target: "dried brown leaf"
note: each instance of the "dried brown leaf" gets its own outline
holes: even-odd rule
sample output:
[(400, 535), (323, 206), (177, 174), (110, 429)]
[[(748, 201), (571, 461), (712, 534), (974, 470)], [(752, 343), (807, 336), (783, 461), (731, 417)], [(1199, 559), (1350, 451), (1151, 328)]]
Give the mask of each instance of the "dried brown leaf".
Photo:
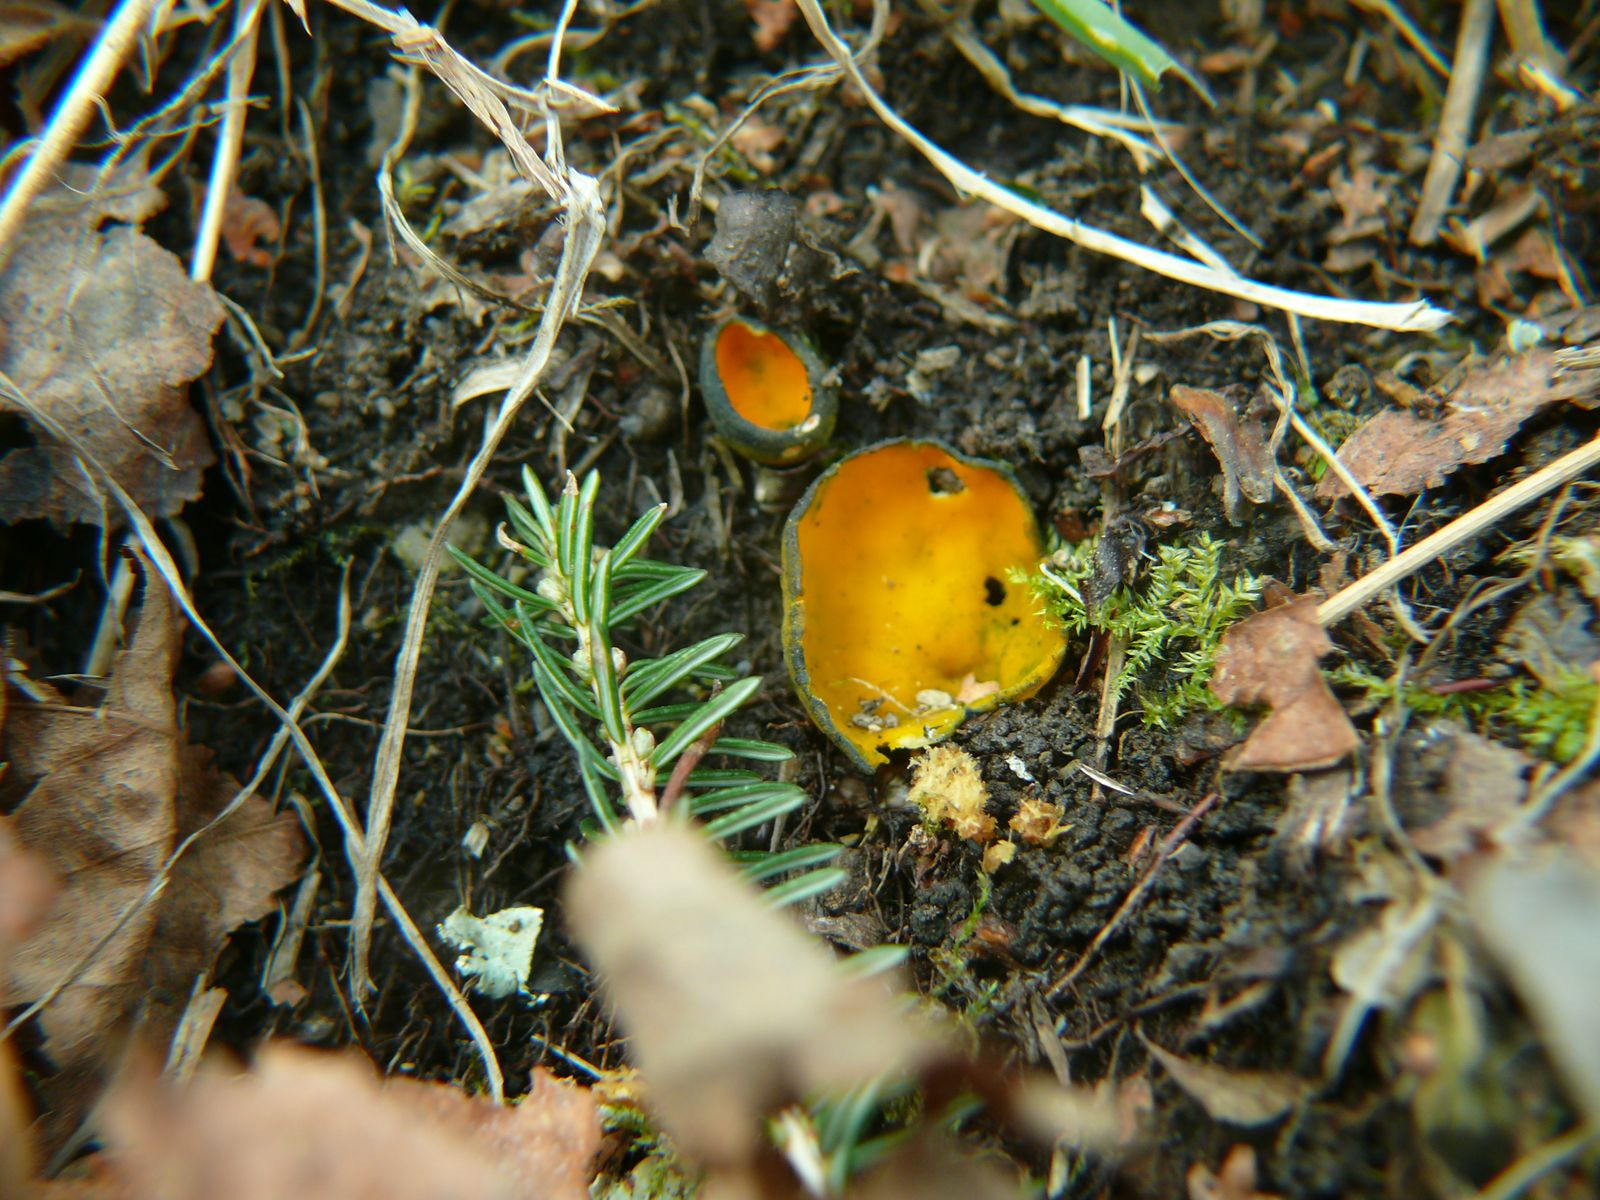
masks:
[(1378, 173), (1367, 163), (1356, 168), (1354, 175), (1347, 175), (1342, 168), (1336, 168), (1330, 177), (1328, 187), (1342, 213), (1342, 226), (1347, 230), (1354, 229), (1376, 217), (1382, 217), (1390, 201), (1388, 188), (1380, 184)]
[(95, 947), (145, 891), (174, 845), (177, 775), (175, 706), (170, 684), (180, 644), (174, 613), (163, 584), (148, 585), (131, 642), (116, 658), (105, 699), (98, 709), (74, 705), (64, 695), (43, 702), (12, 695), (4, 741), (11, 765), (9, 783), (31, 789), (13, 815), (16, 837), (61, 881), (62, 891), (44, 923), (16, 952), (0, 988), (0, 1004), (25, 1004), (39, 999), (70, 978), (41, 1016), (48, 1055), (67, 1073), (96, 1066), (137, 1005), (142, 991), (141, 962), (157, 917), (151, 905), (133, 917), (97, 953)]
[[(42, 917), (55, 893), (55, 882), (36, 857), (23, 850), (12, 834), (8, 820), (0, 815), (0, 978), (3, 978), (13, 944), (25, 937)], [(35, 1160), (29, 1127), (32, 1120), (31, 1106), (15, 1064), (11, 1042), (0, 1043), (0, 1196), (24, 1196), (34, 1174)]]
[(752, 35), (756, 48), (764, 53), (774, 50), (784, 39), (800, 14), (798, 6), (791, 0), (745, 0), (745, 8), (755, 27)]
[(1282, 1118), (1310, 1093), (1310, 1086), (1300, 1078), (1282, 1073), (1232, 1069), (1181, 1057), (1142, 1037), (1148, 1051), (1187, 1094), (1199, 1103), (1214, 1120), (1244, 1127), (1254, 1127), (1269, 1124)]
[(597, 1108), (589, 1094), (536, 1070), (533, 1093), (515, 1107), (500, 1107), (446, 1085), (404, 1080), (380, 1081), (363, 1059), (280, 1045), (266, 1048), (248, 1074), (203, 1071), (190, 1089), (176, 1091), (156, 1081), (120, 1087), (106, 1104), (107, 1164), (133, 1195), (179, 1200), (284, 1200), (526, 1200), (586, 1200), (590, 1175), (588, 1166), (600, 1141)]
[(197, 975), (210, 967), (230, 930), (271, 911), (273, 893), (294, 880), (304, 851), (297, 823), (255, 795), (198, 839), (176, 863), (158, 899), (129, 914), (145, 896), (181, 838), (209, 824), (235, 796), (237, 784), (206, 766), (209, 752), (182, 744), (170, 682), (181, 643), (176, 613), (163, 583), (151, 576), (131, 641), (116, 659), (106, 696), (98, 709), (78, 705), (38, 684), (11, 697), (3, 747), (11, 765), (7, 783), (27, 794), (12, 816), (17, 837), (61, 883), (61, 893), (45, 919), (0, 971), (0, 1003), (16, 1005), (51, 997), (40, 1016), (46, 1051), (61, 1073), (51, 1082), (53, 1133), (69, 1126), (92, 1098), (96, 1080), (111, 1066), (133, 1018), (142, 1017), (145, 1036), (159, 1045), (170, 1037)]
[[(202, 835), (174, 865), (158, 907), (158, 916), (143, 963), (143, 977), (149, 996), (144, 1015), (144, 1030), (157, 1045), (165, 1041), (175, 1028), (194, 978), (210, 968), (229, 931), (273, 913), (276, 893), (298, 878), (306, 847), (293, 813), (275, 811), (265, 798), (253, 795)], [(236, 781), (210, 767), (211, 750), (185, 744), (180, 748), (176, 839), (181, 840), (217, 819), (239, 790)]]
[(227, 196), (222, 217), (221, 236), (233, 260), (264, 269), (270, 268), (275, 260), (275, 246), (283, 231), (276, 209), (263, 200), (244, 194), (234, 187)]
[[(214, 459), (203, 421), (186, 400), (186, 388), (211, 362), (211, 339), (223, 317), (220, 303), (209, 285), (190, 280), (178, 259), (129, 224), (99, 225), (104, 218), (141, 221), (151, 210), (149, 181), (128, 170), (96, 180), (86, 193), (63, 188), (39, 198), (0, 276), (0, 370), (39, 408), (68, 430), (152, 516), (170, 516), (199, 494), (201, 473)], [(91, 483), (73, 451), (37, 429), (38, 444), (12, 449), (0, 458), (0, 522), (42, 517), (61, 523), (111, 521), (97, 483)], [(16, 402), (0, 396), (0, 411), (23, 411)]]
[(1232, 403), (1218, 391), (1175, 385), (1169, 394), (1170, 402), (1187, 416), (1211, 446), (1223, 470), (1225, 509), (1230, 519), (1237, 520), (1242, 514), (1241, 495), (1256, 504), (1264, 504), (1272, 498), (1276, 465), (1260, 427), (1253, 422), (1241, 420)]
[(583, 869), (572, 874), (565, 895), (568, 921), (606, 986), (661, 1123), (683, 1150), (707, 1164), (734, 1167), (748, 1164), (763, 1144), (762, 1118), (782, 1105), (818, 1091), (846, 1088), (880, 1075), (912, 1068), (943, 1052), (939, 1043), (897, 1006), (880, 981), (843, 978), (830, 953), (761, 897), (700, 834), (663, 822), (610, 838), (587, 854)]
[(1210, 688), (1224, 704), (1245, 705), (1265, 702), (1272, 710), (1243, 743), (1230, 754), (1226, 764), (1231, 770), (1300, 771), (1330, 766), (1352, 753), (1359, 744), (1359, 736), (1316, 665), (1333, 646), (1316, 616), (1317, 598), (1309, 596), (1253, 615), (1230, 627), (1220, 642)]
[[(1442, 397), (1443, 409), (1431, 420), (1406, 411), (1384, 410), (1360, 427), (1338, 450), (1339, 459), (1362, 486), (1375, 495), (1410, 495), (1442, 484), (1447, 475), (1464, 465), (1488, 461), (1504, 452), (1507, 443), (1526, 420), (1550, 405), (1565, 400), (1591, 406), (1600, 391), (1600, 369), (1560, 370), (1552, 350), (1536, 351), (1468, 367)], [(1329, 500), (1348, 494), (1343, 482), (1330, 471), (1315, 492), (1320, 499)]]

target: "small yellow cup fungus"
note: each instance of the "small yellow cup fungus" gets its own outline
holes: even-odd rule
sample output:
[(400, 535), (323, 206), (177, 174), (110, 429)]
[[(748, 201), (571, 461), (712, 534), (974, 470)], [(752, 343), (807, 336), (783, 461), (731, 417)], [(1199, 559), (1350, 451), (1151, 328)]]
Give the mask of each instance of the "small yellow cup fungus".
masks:
[(1027, 587), (1006, 578), (1013, 568), (1031, 569), (1045, 551), (1039, 527), (1012, 477), (994, 464), (964, 458), (933, 442), (904, 440), (882, 443), (845, 458), (816, 479), (787, 522), (783, 541), (784, 643), (791, 679), (814, 721), (865, 771), (885, 762), (887, 750), (926, 746), (947, 736), (967, 714), (1031, 695), (1055, 673), (1065, 649), (1063, 635), (1046, 623)]
[(817, 353), (802, 339), (782, 334), (746, 317), (732, 317), (713, 327), (702, 345), (699, 379), (708, 414), (716, 429), (733, 448), (757, 462), (774, 465), (795, 463), (819, 451), (833, 432), (837, 403), (832, 389), (823, 385), (824, 367)]

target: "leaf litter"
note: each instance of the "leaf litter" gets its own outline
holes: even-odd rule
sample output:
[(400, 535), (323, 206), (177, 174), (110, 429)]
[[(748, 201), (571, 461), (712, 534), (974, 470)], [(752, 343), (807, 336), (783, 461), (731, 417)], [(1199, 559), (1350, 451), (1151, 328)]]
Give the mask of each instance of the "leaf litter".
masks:
[[(191, 280), (178, 259), (137, 228), (165, 203), (138, 156), (105, 174), (78, 165), (66, 169), (67, 185), (38, 198), (0, 274), (0, 371), (36, 407), (67, 428), (151, 516), (170, 516), (199, 495), (201, 472), (215, 460), (204, 423), (187, 398), (186, 386), (212, 363), (211, 340), (224, 316), (221, 304), (208, 284)], [(37, 443), (0, 453), (0, 523), (42, 517), (58, 523), (120, 524), (71, 448), (57, 444), (40, 429)], [(0, 411), (28, 411), (7, 389), (0, 391)]]
[[(1390, 407), (1368, 420), (1339, 447), (1338, 457), (1359, 483), (1374, 495), (1413, 495), (1424, 489), (1440, 487), (1449, 474), (1466, 465), (1488, 461), (1504, 453), (1509, 439), (1532, 417), (1555, 403), (1572, 402), (1589, 409), (1600, 395), (1600, 368), (1564, 369), (1557, 351), (1545, 349), (1491, 361), (1468, 362), (1426, 397), (1439, 410), (1432, 416)], [(1337, 475), (1329, 472), (1318, 485), (1316, 495), (1325, 501), (1349, 494)]]
[[(84, 704), (44, 683), (11, 678), (2, 747), (9, 766), (0, 789), (20, 798), (9, 818), (15, 838), (57, 882), (59, 892), (42, 923), (14, 947), (0, 975), (0, 1003), (39, 1006), (44, 1050), (60, 1073), (42, 1086), (53, 1095), (52, 1120), (74, 1122), (94, 1101), (96, 1085), (114, 1070), (126, 1038), (137, 1028), (140, 1037), (163, 1048), (174, 1031), (191, 988), (210, 968), (229, 931), (275, 911), (275, 893), (296, 879), (305, 850), (295, 816), (274, 812), (267, 800), (251, 795), (224, 816), (238, 790), (233, 780), (209, 767), (210, 752), (184, 742), (171, 684), (182, 630), (164, 584), (150, 578), (129, 643), (118, 654), (100, 704)], [(181, 839), (205, 830), (165, 877), (162, 872)]]
[(1230, 770), (1303, 771), (1331, 766), (1356, 751), (1360, 737), (1316, 663), (1334, 648), (1316, 615), (1317, 598), (1306, 596), (1243, 619), (1228, 629), (1220, 643), (1209, 688), (1223, 704), (1242, 705), (1266, 703), (1272, 711), (1229, 756), (1226, 763)]
[(535, 1068), (529, 1094), (516, 1106), (500, 1106), (450, 1085), (400, 1078), (380, 1080), (363, 1057), (277, 1044), (264, 1047), (248, 1071), (213, 1064), (182, 1090), (144, 1073), (122, 1080), (103, 1106), (105, 1149), (87, 1164), (88, 1178), (59, 1180), (39, 1189), (42, 1200), (90, 1200), (105, 1195), (135, 1200), (159, 1196), (164, 1200), (281, 1200), (288, 1195), (310, 1200), (586, 1200), (591, 1162), (601, 1142), (598, 1109), (591, 1093)]

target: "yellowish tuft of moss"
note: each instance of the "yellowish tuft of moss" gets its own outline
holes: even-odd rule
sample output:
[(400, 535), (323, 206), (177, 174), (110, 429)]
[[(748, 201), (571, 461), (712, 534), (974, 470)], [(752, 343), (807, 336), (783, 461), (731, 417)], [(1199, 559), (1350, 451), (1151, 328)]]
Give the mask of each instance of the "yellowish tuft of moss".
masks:
[(982, 858), (982, 868), (985, 873), (992, 874), (1001, 867), (1014, 859), (1017, 849), (1016, 845), (1013, 841), (1005, 840), (995, 842), (985, 848)]
[(986, 844), (994, 841), (997, 830), (996, 823), (986, 810), (988, 794), (975, 758), (965, 750), (947, 745), (937, 745), (927, 749), (914, 760), (914, 772), (909, 799), (923, 810), (927, 824), (947, 826), (959, 836), (975, 843)]
[(1016, 814), (1010, 819), (1009, 828), (1024, 841), (1030, 844), (1048, 848), (1072, 827), (1063, 821), (1064, 809), (1062, 805), (1045, 801), (1041, 798), (1029, 796), (1023, 799)]

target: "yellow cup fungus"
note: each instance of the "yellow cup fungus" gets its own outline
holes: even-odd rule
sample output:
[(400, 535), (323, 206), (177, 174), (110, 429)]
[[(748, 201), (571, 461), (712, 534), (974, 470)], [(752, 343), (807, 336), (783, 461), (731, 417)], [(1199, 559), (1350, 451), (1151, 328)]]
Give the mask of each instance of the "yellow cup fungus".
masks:
[(885, 762), (888, 750), (929, 745), (948, 735), (967, 714), (1031, 695), (1054, 674), (1065, 650), (1063, 635), (1045, 622), (1028, 588), (1007, 578), (1014, 568), (1031, 569), (1045, 551), (1032, 511), (1010, 475), (996, 465), (962, 457), (933, 442), (901, 440), (870, 447), (840, 461), (817, 479), (788, 519), (783, 541), (784, 643), (791, 678), (814, 721), (865, 771)]
[(703, 342), (700, 367), (701, 387), (708, 415), (719, 433), (737, 451), (758, 462), (773, 465), (795, 463), (819, 451), (833, 432), (837, 399), (823, 381), (825, 371), (820, 356), (802, 339), (773, 330), (750, 318), (731, 317), (714, 327)]

